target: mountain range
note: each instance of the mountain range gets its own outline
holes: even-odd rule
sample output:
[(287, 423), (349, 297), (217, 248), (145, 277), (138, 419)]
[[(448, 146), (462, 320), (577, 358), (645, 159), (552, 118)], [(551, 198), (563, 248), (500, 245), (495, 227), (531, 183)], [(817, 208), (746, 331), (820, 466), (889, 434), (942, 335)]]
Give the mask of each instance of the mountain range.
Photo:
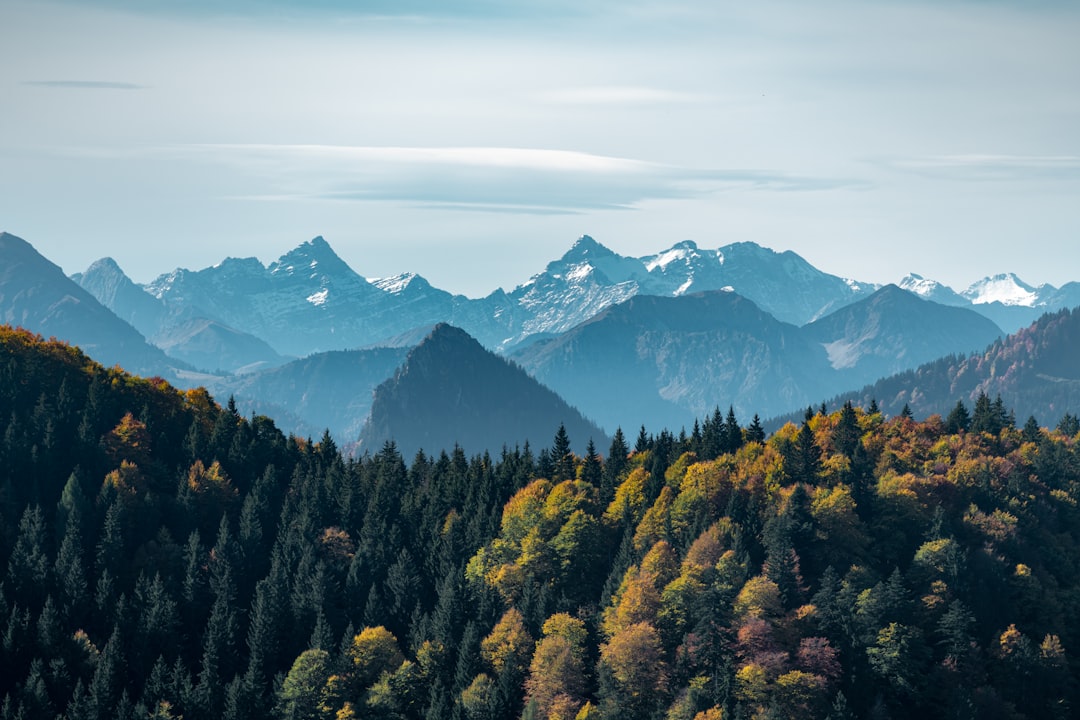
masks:
[[(582, 236), (560, 257), (523, 284), (508, 292), (500, 288), (483, 298), (474, 299), (440, 290), (415, 273), (368, 280), (349, 267), (321, 236), (305, 242), (266, 266), (254, 258), (230, 258), (202, 270), (175, 269), (140, 287), (131, 281), (110, 258), (102, 259), (72, 278), (110, 309), (172, 355), (208, 370), (247, 371), (328, 350), (353, 349), (383, 344), (389, 338), (443, 322), (463, 328), (486, 347), (505, 353), (533, 339), (565, 332), (611, 306), (638, 295), (672, 297), (730, 288), (779, 320), (801, 326), (873, 294), (879, 285), (829, 275), (790, 251), (778, 253), (748, 241), (704, 251), (691, 241), (682, 241), (658, 253), (637, 258), (619, 255), (590, 237)], [(992, 320), (1007, 333), (1028, 324), (1042, 313), (1080, 304), (1080, 284), (1029, 286), (1011, 273), (987, 278), (960, 292), (912, 273), (898, 282), (899, 287), (938, 303), (970, 308)], [(207, 366), (209, 351), (222, 359), (218, 365)]]
[(928, 302), (891, 285), (802, 327), (782, 322), (735, 292), (715, 291), (677, 297), (637, 296), (556, 337), (533, 343), (510, 356), (538, 379), (575, 403), (610, 432), (617, 426), (633, 428), (645, 418), (669, 428), (687, 427), (719, 405), (732, 405), (741, 416), (754, 413), (775, 414), (813, 402), (949, 353), (981, 349), (1001, 335), (995, 324), (971, 310)]
[[(369, 422), (368, 446), (387, 423), (371, 415), (380, 385), (402, 374), (410, 352), (424, 344), (441, 324), (457, 326), (484, 347), (506, 355), (541, 382), (567, 398), (607, 432), (639, 425), (685, 427), (717, 406), (731, 405), (741, 414), (779, 415), (944, 356), (962, 356), (985, 347), (1003, 333), (987, 316), (1005, 318), (1007, 327), (1063, 303), (1080, 302), (1080, 284), (1032, 287), (1010, 274), (986, 279), (960, 293), (914, 274), (884, 288), (823, 273), (792, 252), (779, 253), (745, 242), (705, 251), (687, 240), (656, 254), (637, 258), (621, 256), (586, 235), (522, 286), (475, 300), (441, 291), (416, 274), (369, 280), (353, 271), (321, 237), (308, 241), (266, 266), (254, 258), (229, 260), (199, 271), (178, 269), (142, 286), (132, 282), (112, 259), (104, 258), (70, 279), (24, 241), (4, 233), (1, 248), (0, 310), (7, 321), (76, 342), (97, 358), (188, 386), (203, 384), (218, 396), (234, 395), (243, 411), (272, 414), (290, 431), (315, 436), (325, 427), (349, 444)], [(470, 353), (456, 352), (444, 372), (468, 375)], [(79, 305), (78, 319), (60, 322)]]

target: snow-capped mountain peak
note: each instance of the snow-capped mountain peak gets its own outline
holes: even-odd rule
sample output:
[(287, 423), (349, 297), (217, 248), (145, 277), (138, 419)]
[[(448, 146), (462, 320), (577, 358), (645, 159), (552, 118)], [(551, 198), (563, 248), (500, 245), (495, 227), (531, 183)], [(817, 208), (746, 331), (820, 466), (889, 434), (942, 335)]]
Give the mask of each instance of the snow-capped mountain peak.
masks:
[(690, 259), (698, 256), (698, 246), (693, 240), (686, 240), (672, 246), (671, 248), (651, 257), (646, 260), (646, 268), (651, 272), (657, 268), (666, 269), (668, 265), (674, 262), (686, 262)]
[(943, 286), (938, 281), (927, 279), (920, 275), (915, 273), (909, 273), (897, 284), (900, 288), (922, 297), (929, 297), (939, 288)]
[(603, 245), (588, 235), (583, 235), (578, 238), (567, 252), (561, 257), (561, 262), (568, 263), (577, 263), (588, 259), (612, 255), (613, 251)]
[(312, 279), (334, 275), (357, 275), (337, 254), (322, 236), (318, 236), (303, 243), (281, 257), (267, 268), (271, 275), (278, 275), (305, 277)]
[(1037, 289), (1025, 283), (1012, 273), (1004, 273), (982, 279), (973, 284), (961, 294), (974, 304), (983, 304), (997, 302), (1007, 306), (1018, 306), (1033, 307), (1038, 303), (1039, 295)]

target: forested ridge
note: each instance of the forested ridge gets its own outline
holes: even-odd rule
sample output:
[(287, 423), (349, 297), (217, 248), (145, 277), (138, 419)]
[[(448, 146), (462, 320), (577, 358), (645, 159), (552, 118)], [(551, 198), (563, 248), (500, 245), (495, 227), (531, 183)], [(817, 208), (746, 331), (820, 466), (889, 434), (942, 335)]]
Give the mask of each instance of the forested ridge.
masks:
[(716, 412), (686, 433), (641, 430), (633, 441), (618, 432), (609, 447), (574, 456), (565, 430), (552, 428), (552, 446), (468, 457), (460, 447), (403, 460), (392, 443), (360, 458), (345, 458), (327, 433), (316, 442), (283, 435), (270, 419), (219, 406), (204, 390), (183, 391), (95, 364), (75, 348), (0, 326), (0, 718), (456, 718), (460, 720), (610, 718), (1037, 718), (1074, 716), (1080, 608), (1080, 458), (1076, 417), (1016, 424), (1004, 404), (986, 399), (922, 421), (847, 405), (813, 412), (766, 438), (759, 423)]

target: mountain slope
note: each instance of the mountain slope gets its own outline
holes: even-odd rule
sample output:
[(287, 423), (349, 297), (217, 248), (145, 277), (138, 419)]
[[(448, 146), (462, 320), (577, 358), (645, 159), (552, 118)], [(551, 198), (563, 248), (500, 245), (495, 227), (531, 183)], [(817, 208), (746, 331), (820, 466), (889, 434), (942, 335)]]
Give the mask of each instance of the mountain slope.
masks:
[(112, 258), (106, 257), (93, 262), (83, 273), (76, 273), (70, 277), (101, 303), (134, 327), (147, 338), (152, 338), (159, 330), (166, 315), (166, 310), (163, 304), (130, 279)]
[(1006, 405), (1013, 408), (1020, 422), (1032, 414), (1042, 423), (1053, 425), (1066, 413), (1080, 414), (1080, 367), (1075, 360), (1080, 354), (1080, 308), (1045, 315), (1030, 326), (992, 344), (983, 351), (966, 356), (949, 356), (879, 381), (860, 390), (838, 396), (834, 402), (841, 403), (848, 399), (864, 405), (874, 398), (886, 414), (898, 414), (906, 403), (918, 418), (934, 413), (947, 414), (959, 399), (970, 408), (980, 392), (992, 397), (1001, 396)]
[(357, 439), (371, 408), (373, 392), (378, 385), (391, 377), (407, 356), (409, 347), (396, 347), (320, 353), (274, 368), (228, 380), (213, 389), (217, 395), (234, 394), (239, 407), (246, 413), (253, 411), (275, 417), (283, 431), (317, 438), (327, 428), (340, 443), (351, 443)]
[(160, 331), (155, 339), (157, 346), (173, 357), (181, 359), (194, 366), (210, 372), (245, 373), (264, 367), (280, 365), (286, 360), (273, 350), (271, 346), (259, 338), (236, 330), (216, 321), (203, 318), (196, 318), (187, 321), (172, 324)]
[(401, 454), (410, 458), (420, 449), (434, 453), (458, 444), (471, 453), (524, 444), (527, 440), (537, 447), (545, 446), (560, 424), (564, 424), (577, 452), (581, 452), (590, 437), (601, 447), (606, 441), (604, 433), (554, 393), (531, 378), (521, 369), (488, 351), (462, 330), (441, 323), (417, 346), (411, 350), (399, 371), (375, 390), (370, 416), (360, 435), (360, 451), (378, 451), (387, 440), (393, 440)]
[(730, 292), (716, 291), (679, 297), (637, 296), (605, 311), (561, 336), (535, 343), (512, 355), (526, 370), (565, 397), (573, 397), (580, 407), (610, 432), (619, 426), (631, 429), (643, 422), (676, 430), (720, 406), (733, 405), (740, 414), (765, 413), (795, 407), (822, 396), (822, 379), (831, 373), (824, 348), (804, 338), (795, 326), (780, 322), (743, 297)]
[(983, 348), (1003, 334), (994, 323), (970, 309), (959, 307), (951, 307), (924, 300), (894, 285), (887, 285), (869, 297), (847, 306), (802, 328), (805, 335), (825, 347), (833, 368), (846, 374), (852, 385), (871, 381), (918, 365), (951, 353), (964, 353)]
[(169, 358), (159, 349), (150, 345), (138, 331), (101, 304), (89, 293), (65, 275), (59, 267), (42, 256), (26, 241), (6, 232), (0, 234), (0, 322), (20, 326), (46, 337), (52, 336), (78, 346), (95, 359), (105, 365), (119, 364), (130, 372), (146, 375), (159, 375), (175, 382), (177, 369), (191, 369), (185, 363)]

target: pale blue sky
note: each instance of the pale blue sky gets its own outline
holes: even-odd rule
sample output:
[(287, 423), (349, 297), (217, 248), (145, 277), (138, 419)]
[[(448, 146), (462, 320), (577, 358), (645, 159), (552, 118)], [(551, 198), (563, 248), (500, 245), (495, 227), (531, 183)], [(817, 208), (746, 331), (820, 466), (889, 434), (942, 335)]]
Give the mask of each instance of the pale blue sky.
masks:
[(80, 0), (76, 2), (0, 0), (0, 228), (21, 235), (71, 273), (108, 254), (140, 282), (178, 266), (205, 267), (228, 256), (274, 257), (321, 233), (356, 270), (369, 278), (415, 270), (440, 287), (476, 296), (521, 282), (586, 232), (622, 254), (648, 254), (686, 238), (710, 248), (744, 239), (799, 253), (824, 270), (865, 281), (891, 282), (912, 271), (961, 288), (987, 274), (1013, 270), (1033, 284), (1080, 279), (1080, 4), (1072, 2), (913, 2), (909, 0), (709, 2), (434, 2)]

